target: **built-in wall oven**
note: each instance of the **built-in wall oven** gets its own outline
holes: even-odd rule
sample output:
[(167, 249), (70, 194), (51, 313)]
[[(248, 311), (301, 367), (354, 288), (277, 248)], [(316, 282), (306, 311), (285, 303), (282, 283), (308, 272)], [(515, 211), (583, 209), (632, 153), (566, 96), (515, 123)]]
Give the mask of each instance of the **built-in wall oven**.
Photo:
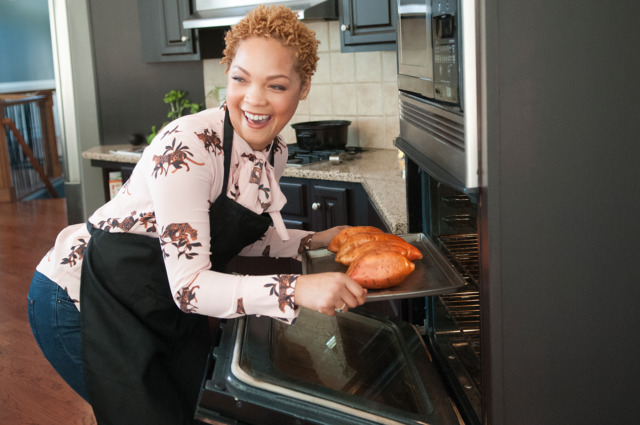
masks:
[(480, 320), (481, 294), (478, 223), (479, 209), (478, 203), (481, 183), (480, 110), (478, 53), (479, 49), (479, 6), (477, 0), (399, 0), (398, 49), (398, 71), (400, 134), (394, 144), (405, 154), (409, 227), (409, 231), (425, 233), (468, 282), (454, 293), (425, 297), (425, 335), (430, 349), (465, 422), (469, 424), (482, 423), (482, 344)]
[(479, 6), (475, 0), (399, 0), (398, 51), (398, 71), (400, 134), (394, 144), (405, 154), (409, 227), (409, 231), (425, 233), (467, 280), (467, 285), (452, 293), (425, 297), (425, 335), (440, 371), (466, 424), (482, 424), (482, 342), (480, 320), (481, 301), (480, 260), (478, 225), (481, 178), (480, 111), (478, 51), (479, 47)]
[[(217, 339), (203, 383), (197, 414), (198, 421), (211, 424), (395, 424), (470, 425), (482, 423), (482, 348), (479, 322), (480, 290), (478, 252), (478, 204), (477, 127), (471, 118), (476, 116), (475, 81), (469, 82), (467, 66), (474, 59), (464, 55), (465, 46), (476, 46), (470, 38), (476, 26), (465, 22), (475, 20), (474, 0), (430, 1), (398, 0), (398, 84), (400, 91), (400, 134), (395, 145), (405, 154), (409, 231), (404, 237), (423, 251), (424, 259), (417, 263), (416, 272), (396, 290), (370, 292), (367, 303), (347, 313), (331, 317), (304, 309), (293, 326), (265, 317), (249, 317), (221, 322), (216, 333)], [(305, 253), (302, 272), (347, 270), (333, 260), (329, 251), (318, 250)]]

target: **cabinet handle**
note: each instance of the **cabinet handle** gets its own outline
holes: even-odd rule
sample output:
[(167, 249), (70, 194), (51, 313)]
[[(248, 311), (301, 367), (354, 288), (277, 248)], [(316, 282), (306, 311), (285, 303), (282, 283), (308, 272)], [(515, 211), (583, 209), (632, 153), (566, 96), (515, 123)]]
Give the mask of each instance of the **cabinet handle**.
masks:
[(313, 204), (312, 202), (312, 207), (311, 205), (312, 210), (316, 211), (321, 208), (321, 203), (314, 202)]
[(182, 43), (183, 42), (186, 42), (190, 40), (190, 37), (189, 36), (183, 35), (181, 38)]
[(346, 31), (350, 30), (350, 26), (346, 24), (342, 24), (340, 28), (342, 32), (346, 32)]

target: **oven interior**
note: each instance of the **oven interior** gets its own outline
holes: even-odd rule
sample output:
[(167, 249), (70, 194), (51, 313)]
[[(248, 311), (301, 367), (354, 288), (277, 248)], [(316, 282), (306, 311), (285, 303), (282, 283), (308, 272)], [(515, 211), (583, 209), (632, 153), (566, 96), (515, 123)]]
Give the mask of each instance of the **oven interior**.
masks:
[(426, 298), (425, 330), (430, 348), (456, 399), (459, 409), (467, 424), (481, 424), (482, 399), (481, 394), (481, 366), (479, 252), (477, 223), (478, 217), (477, 197), (472, 194), (466, 194), (439, 181), (412, 163), (407, 168), (417, 174), (413, 178), (420, 193), (420, 205), (410, 209), (410, 222), (428, 235), (440, 249), (443, 254), (467, 281), (467, 285), (455, 292)]

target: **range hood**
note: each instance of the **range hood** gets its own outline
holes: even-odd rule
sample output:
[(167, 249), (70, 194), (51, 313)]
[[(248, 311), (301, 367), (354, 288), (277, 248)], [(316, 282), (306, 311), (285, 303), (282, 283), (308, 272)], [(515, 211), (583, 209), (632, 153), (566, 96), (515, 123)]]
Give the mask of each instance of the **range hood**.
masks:
[(250, 10), (261, 4), (268, 5), (283, 5), (297, 12), (300, 19), (338, 19), (338, 13), (337, 0), (264, 0), (260, 1), (254, 0), (195, 0), (194, 9), (194, 13), (183, 21), (183, 28), (188, 29), (228, 26), (233, 25), (243, 18)]

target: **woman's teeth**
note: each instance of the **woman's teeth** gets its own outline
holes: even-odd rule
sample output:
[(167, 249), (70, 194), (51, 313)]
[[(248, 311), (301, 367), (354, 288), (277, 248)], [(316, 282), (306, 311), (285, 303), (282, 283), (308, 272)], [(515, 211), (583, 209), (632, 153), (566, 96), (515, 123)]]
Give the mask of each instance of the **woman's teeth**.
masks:
[(245, 112), (244, 114), (248, 120), (256, 124), (260, 124), (266, 122), (270, 117), (270, 115), (258, 115)]

